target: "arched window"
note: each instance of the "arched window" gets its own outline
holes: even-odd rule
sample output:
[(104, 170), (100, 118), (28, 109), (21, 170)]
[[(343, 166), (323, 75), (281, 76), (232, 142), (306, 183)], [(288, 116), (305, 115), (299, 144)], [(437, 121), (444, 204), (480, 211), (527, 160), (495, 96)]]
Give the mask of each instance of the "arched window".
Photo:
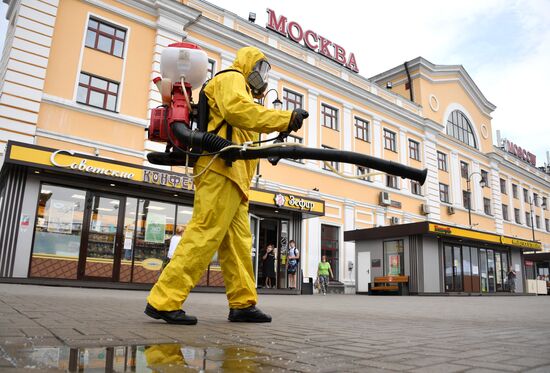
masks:
[(447, 134), (457, 139), (462, 142), (475, 148), (477, 147), (471, 124), (467, 118), (462, 112), (458, 110), (454, 110), (449, 116), (447, 122)]

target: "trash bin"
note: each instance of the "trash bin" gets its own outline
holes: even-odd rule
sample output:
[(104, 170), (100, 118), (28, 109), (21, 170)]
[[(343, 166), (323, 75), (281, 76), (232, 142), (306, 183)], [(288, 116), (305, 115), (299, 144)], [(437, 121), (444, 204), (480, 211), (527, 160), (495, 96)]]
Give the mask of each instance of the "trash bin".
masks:
[[(313, 278), (309, 277), (305, 278), (304, 278), (302, 282), (301, 294), (304, 295), (313, 295)], [(304, 281), (307, 280), (307, 282)]]

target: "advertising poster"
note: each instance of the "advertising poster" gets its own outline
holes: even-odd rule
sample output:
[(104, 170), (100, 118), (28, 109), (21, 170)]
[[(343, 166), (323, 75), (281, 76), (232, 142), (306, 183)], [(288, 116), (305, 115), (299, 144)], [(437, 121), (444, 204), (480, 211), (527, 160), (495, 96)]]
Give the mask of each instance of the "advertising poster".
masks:
[(400, 262), (399, 255), (391, 255), (389, 256), (390, 266), (390, 275), (399, 275), (400, 273)]
[(146, 226), (145, 237), (145, 241), (149, 242), (158, 243), (164, 243), (165, 239), (166, 216), (162, 214), (152, 213), (147, 213)]
[(50, 206), (48, 212), (48, 225), (47, 232), (64, 233), (72, 233), (72, 226), (74, 211), (74, 201), (51, 200)]

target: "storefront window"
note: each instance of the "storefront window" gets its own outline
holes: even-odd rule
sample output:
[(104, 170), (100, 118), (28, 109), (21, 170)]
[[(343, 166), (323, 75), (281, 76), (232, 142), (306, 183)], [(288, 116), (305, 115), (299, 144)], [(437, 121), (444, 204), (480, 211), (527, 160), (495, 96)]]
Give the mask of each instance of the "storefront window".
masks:
[(488, 286), (487, 265), (487, 253), (485, 249), (479, 249), (480, 255), (479, 259), (480, 263), (481, 288), (482, 293), (483, 292), (488, 292)]
[(133, 282), (142, 283), (155, 283), (162, 269), (162, 264), (167, 252), (170, 238), (174, 233), (175, 225), (176, 205), (149, 200), (140, 199), (138, 202), (136, 230), (134, 252)]
[(494, 254), (493, 250), (487, 249), (487, 256), (488, 266), (487, 264), (488, 272), (488, 282), (489, 292), (494, 292), (495, 290), (495, 263)]
[(404, 240), (395, 240), (393, 241), (385, 241), (383, 244), (384, 259), (384, 263), (385, 275), (404, 275)]
[(123, 233), (124, 235), (124, 241), (123, 250), (121, 258), (120, 275), (119, 281), (124, 282), (130, 282), (132, 274), (132, 264), (136, 226), (137, 212), (137, 198), (126, 198)]
[(29, 277), (41, 277), (71, 279), (77, 279), (78, 260), (80, 249), (84, 209), (85, 207), (86, 192), (82, 190), (43, 184), (39, 196), (33, 249)]

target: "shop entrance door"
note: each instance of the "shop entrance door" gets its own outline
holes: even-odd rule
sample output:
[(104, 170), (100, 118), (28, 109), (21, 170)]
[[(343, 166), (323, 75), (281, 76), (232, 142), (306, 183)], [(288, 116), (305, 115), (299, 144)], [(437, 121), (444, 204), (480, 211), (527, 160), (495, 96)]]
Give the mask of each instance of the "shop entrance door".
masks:
[(122, 224), (118, 224), (123, 218), (124, 214), (125, 198), (93, 192), (88, 192), (86, 200), (86, 208), (84, 212), (84, 218), (82, 230), (82, 236), (78, 275), (78, 279), (89, 280), (119, 281), (121, 253), (123, 244), (122, 229)]
[(259, 238), (258, 236), (259, 250), (258, 283), (262, 288), (266, 283), (266, 278), (269, 273), (266, 273), (267, 268), (264, 267), (264, 262), (263, 257), (266, 252), (267, 245), (274, 245), (276, 252), (274, 268), (275, 276), (271, 276), (271, 286), (279, 289), (280, 285), (277, 281), (277, 273), (276, 269), (278, 268), (280, 259), (280, 248), (278, 247), (279, 237), (279, 220), (276, 219), (262, 218), (259, 227)]
[(444, 248), (445, 272), (445, 290), (448, 292), (463, 292), (463, 272), (461, 252), (461, 247), (457, 246), (445, 245)]

